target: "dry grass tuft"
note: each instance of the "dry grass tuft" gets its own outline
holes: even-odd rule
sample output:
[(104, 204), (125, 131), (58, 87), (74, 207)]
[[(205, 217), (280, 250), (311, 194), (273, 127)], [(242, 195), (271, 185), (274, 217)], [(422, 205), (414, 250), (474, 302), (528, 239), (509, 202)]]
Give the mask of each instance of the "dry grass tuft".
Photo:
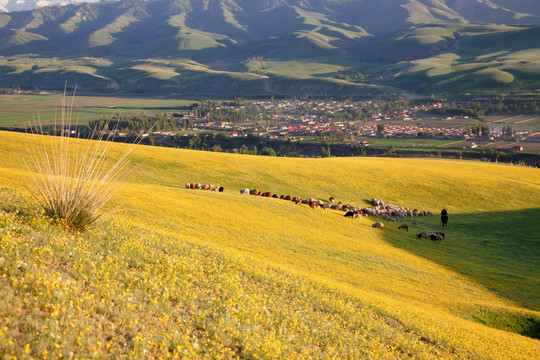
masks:
[[(129, 163), (128, 156), (134, 147), (129, 147), (120, 157), (112, 159), (108, 157), (114, 134), (114, 130), (110, 131), (108, 122), (100, 129), (95, 128), (88, 136), (86, 141), (80, 141), (77, 129), (77, 124), (72, 125), (74, 94), (69, 104), (65, 92), (61, 105), (59, 129), (60, 137), (46, 136), (38, 116), (26, 131), (38, 136), (39, 141), (26, 145), (31, 160), (24, 163), (30, 174), (29, 189), (45, 210), (46, 214), (72, 231), (83, 231), (98, 221), (104, 215), (102, 210), (114, 194), (118, 183), (126, 173), (126, 168)], [(55, 119), (55, 130), (57, 127), (57, 119)]]

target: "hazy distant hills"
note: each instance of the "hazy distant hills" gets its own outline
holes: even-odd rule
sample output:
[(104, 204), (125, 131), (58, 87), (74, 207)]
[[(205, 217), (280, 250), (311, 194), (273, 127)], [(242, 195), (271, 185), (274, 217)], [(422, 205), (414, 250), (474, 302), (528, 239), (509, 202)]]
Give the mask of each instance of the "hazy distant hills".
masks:
[[(535, 0), (277, 0), (126, 0), (41, 8), (31, 11), (0, 14), (0, 55), (14, 58), (0, 60), (0, 84), (50, 88), (59, 75), (78, 82), (88, 89), (98, 90), (105, 86), (110, 90), (198, 93), (209, 79), (213, 83), (204, 89), (210, 95), (233, 91), (261, 94), (319, 93), (392, 92), (397, 88), (412, 91), (454, 91), (460, 80), (482, 79), (469, 84), (473, 89), (489, 87), (524, 90), (540, 87), (535, 82), (540, 71), (539, 42), (540, 8)], [(0, 9), (11, 10), (16, 2), (12, 0), (0, 0)], [(30, 53), (40, 57), (31, 61), (26, 55)], [(52, 57), (57, 58), (54, 62), (43, 60)]]
[(11, 12), (18, 11), (31, 10), (42, 7), (49, 6), (60, 6), (85, 2), (88, 3), (102, 1), (100, 0), (43, 0), (0, 0), (0, 12)]

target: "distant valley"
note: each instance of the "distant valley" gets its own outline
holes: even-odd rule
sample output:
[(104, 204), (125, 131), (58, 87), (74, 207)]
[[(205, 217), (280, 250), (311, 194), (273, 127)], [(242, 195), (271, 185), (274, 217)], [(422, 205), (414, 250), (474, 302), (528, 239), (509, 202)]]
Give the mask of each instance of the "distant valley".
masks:
[[(316, 96), (465, 95), (534, 94), (540, 86), (540, 11), (534, 0), (442, 1), (388, 0), (384, 1), (344, 0), (235, 0), (175, 0), (128, 0), (49, 7), (0, 14), (0, 87), (28, 90), (60, 90), (66, 83), (93, 92), (211, 97), (252, 96)], [(0, 1), (0, 10), (6, 10), (13, 1)]]

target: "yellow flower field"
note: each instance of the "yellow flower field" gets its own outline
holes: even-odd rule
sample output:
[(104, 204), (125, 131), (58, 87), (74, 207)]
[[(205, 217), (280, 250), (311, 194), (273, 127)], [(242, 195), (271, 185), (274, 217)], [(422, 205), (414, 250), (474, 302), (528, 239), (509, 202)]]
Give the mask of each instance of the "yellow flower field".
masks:
[[(536, 359), (540, 353), (538, 330), (540, 322), (540, 256), (539, 219), (540, 178), (538, 169), (475, 162), (420, 159), (342, 158), (318, 159), (276, 158), (137, 146), (130, 157), (135, 169), (124, 179), (104, 221), (83, 234), (73, 234), (51, 224), (26, 190), (25, 143), (36, 140), (25, 134), (0, 132), (0, 358), (52, 358), (313, 359), (477, 358), (484, 359)], [(340, 211), (315, 209), (281, 200), (239, 194), (241, 187), (326, 200), (331, 196), (345, 203), (364, 206), (372, 196), (393, 204), (434, 211), (435, 216), (408, 220), (410, 232), (397, 230), (398, 223), (385, 222), (385, 230), (372, 229), (374, 218), (348, 219)], [(451, 216), (443, 243), (415, 238), (417, 231), (441, 231), (438, 213), (445, 206)], [(224, 193), (184, 189), (184, 182), (208, 183), (225, 187)], [(111, 156), (119, 156), (127, 145), (115, 144)]]

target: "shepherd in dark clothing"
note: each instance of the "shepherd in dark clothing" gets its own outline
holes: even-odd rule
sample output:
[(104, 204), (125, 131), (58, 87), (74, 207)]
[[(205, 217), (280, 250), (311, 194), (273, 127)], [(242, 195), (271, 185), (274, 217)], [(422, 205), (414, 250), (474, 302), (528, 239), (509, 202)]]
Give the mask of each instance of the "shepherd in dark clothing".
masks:
[(442, 226), (445, 227), (447, 226), (448, 220), (448, 214), (446, 210), (446, 209), (443, 208), (442, 212), (441, 210), (441, 218)]

